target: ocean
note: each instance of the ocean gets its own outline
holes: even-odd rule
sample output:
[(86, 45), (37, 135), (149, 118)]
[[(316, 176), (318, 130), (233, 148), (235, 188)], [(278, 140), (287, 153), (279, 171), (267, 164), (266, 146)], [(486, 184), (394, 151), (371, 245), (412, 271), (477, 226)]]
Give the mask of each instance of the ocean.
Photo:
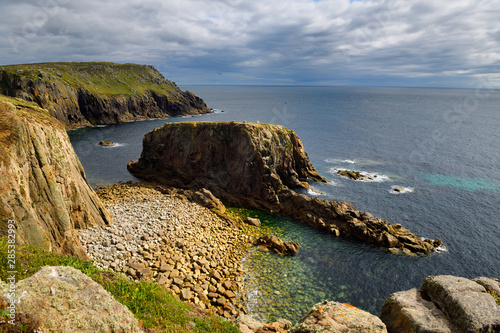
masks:
[[(356, 208), (395, 223), (399, 223), (421, 237), (440, 238), (447, 249), (427, 256), (411, 257), (393, 254), (373, 246), (324, 234), (289, 218), (264, 214), (260, 215), (265, 225), (273, 226), (284, 239), (301, 242), (302, 247), (296, 257), (283, 257), (252, 250), (242, 264), (246, 268), (250, 314), (265, 321), (283, 317), (297, 322), (312, 305), (325, 299), (348, 303), (378, 315), (385, 299), (393, 292), (419, 287), (427, 275), (449, 274), (471, 278), (479, 276), (500, 277), (500, 90), (477, 89), (251, 86), (182, 86), (203, 98), (209, 107), (216, 109), (215, 114), (135, 122), (72, 130), (69, 134), (75, 150), (81, 161), (91, 185), (103, 185), (136, 179), (125, 169), (128, 162), (139, 158), (145, 133), (168, 122), (191, 121), (243, 121), (280, 124), (295, 131), (302, 141), (310, 159), (319, 173), (330, 180), (328, 184), (316, 183), (304, 194), (353, 203)], [(336, 173), (342, 169), (359, 171), (373, 177), (372, 181), (356, 181), (344, 178)], [(101, 147), (96, 144), (101, 140), (118, 142), (116, 147)]]

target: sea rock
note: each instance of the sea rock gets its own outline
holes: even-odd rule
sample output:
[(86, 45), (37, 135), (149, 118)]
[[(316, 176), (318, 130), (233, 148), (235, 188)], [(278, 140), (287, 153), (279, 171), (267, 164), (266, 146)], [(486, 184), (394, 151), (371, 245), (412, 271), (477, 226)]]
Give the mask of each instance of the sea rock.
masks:
[(290, 333), (307, 333), (328, 332), (351, 333), (379, 333), (387, 332), (385, 325), (379, 318), (369, 313), (350, 305), (336, 302), (325, 302), (315, 304), (307, 315), (301, 319), (299, 323), (290, 330)]
[(2, 133), (0, 140), (0, 217), (2, 221), (15, 220), (17, 244), (30, 244), (50, 251), (75, 255), (87, 259), (86, 254), (77, 238), (76, 229), (107, 225), (111, 224), (111, 218), (93, 190), (87, 183), (84, 170), (73, 149), (63, 124), (48, 114), (48, 111), (27, 103), (0, 95), (0, 125)]
[(103, 141), (101, 140), (98, 144), (98, 145), (103, 146), (114, 146), (115, 144), (114, 142), (110, 141)]
[(32, 276), (16, 283), (17, 307), (17, 311), (35, 314), (41, 321), (43, 331), (54, 332), (139, 332), (138, 323), (134, 316), (126, 307), (119, 303), (101, 286), (80, 271), (71, 267), (62, 267), (46, 266)]
[(363, 173), (357, 171), (345, 170), (338, 170), (337, 173), (342, 176), (346, 177), (352, 180), (374, 180), (374, 178), (363, 174)]
[(473, 332), (500, 332), (500, 307), (493, 296), (480, 284), (474, 281), (496, 281), (494, 279), (478, 278), (471, 280), (460, 277), (445, 275), (427, 277), (419, 290), (414, 289), (393, 294), (387, 299), (382, 309), (381, 318), (387, 326), (389, 332)]
[(298, 252), (300, 245), (299, 243), (287, 241), (283, 241), (277, 237), (273, 235), (264, 235), (256, 240), (255, 245), (263, 246), (279, 254), (284, 255), (294, 255)]
[(143, 149), (139, 162), (130, 161), (127, 168), (137, 177), (177, 187), (195, 190), (206, 188), (218, 198), (241, 205), (273, 212), (279, 212), (336, 235), (358, 239), (378, 246), (398, 248), (402, 253), (419, 253), (426, 254), (432, 252), (436, 247), (431, 240), (423, 240), (400, 225), (390, 223), (357, 210), (351, 204), (310, 197), (296, 193), (293, 188), (308, 188), (307, 179), (324, 182), (328, 181), (318, 174), (310, 161), (298, 136), (292, 131), (278, 125), (269, 125), (257, 123), (215, 123), (169, 123), (160, 128), (146, 134), (143, 140)]
[[(88, 62), (90, 63), (53, 63), (4, 66), (0, 67), (0, 93), (33, 102), (46, 109), (68, 129), (92, 125), (115, 123), (152, 118), (163, 118), (171, 116), (206, 113), (211, 112), (202, 99), (187, 91), (183, 92), (172, 82), (165, 79), (162, 74), (153, 67), (144, 65)], [(119, 78), (127, 75), (127, 83)], [(137, 91), (138, 85), (146, 86)], [(110, 87), (115, 92), (109, 94)], [(63, 73), (62, 77), (56, 73)], [(106, 82), (100, 84), (95, 82)]]
[(257, 218), (247, 217), (242, 221), (246, 224), (258, 227), (261, 226), (261, 220)]

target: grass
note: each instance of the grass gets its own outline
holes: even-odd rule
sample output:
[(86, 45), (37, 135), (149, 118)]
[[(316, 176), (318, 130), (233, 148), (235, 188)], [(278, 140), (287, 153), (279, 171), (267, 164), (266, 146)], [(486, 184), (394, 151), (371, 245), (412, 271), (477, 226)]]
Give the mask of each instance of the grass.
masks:
[[(24, 246), (19, 249), (16, 256), (17, 281), (32, 275), (44, 266), (70, 266), (80, 270), (105, 288), (119, 302), (129, 308), (147, 332), (195, 332), (234, 333), (239, 332), (235, 325), (219, 317), (205, 313), (187, 303), (182, 302), (178, 297), (163, 289), (154, 282), (142, 282), (132, 281), (116, 273), (99, 269), (92, 265), (92, 261), (85, 261), (78, 258), (50, 253), (43, 250), (28, 246)], [(8, 266), (7, 249), (7, 240), (3, 236), (0, 240), (0, 279), (5, 281), (7, 277)], [(36, 320), (36, 314), (32, 314), (32, 320)]]
[[(109, 96), (124, 95), (132, 95), (136, 96), (144, 94), (147, 91), (153, 91), (161, 94), (176, 95), (181, 93), (178, 87), (173, 83), (167, 80), (157, 71), (151, 66), (132, 64), (119, 64), (107, 62), (70, 62), (66, 63), (45, 63), (1, 66), (0, 70), (19, 77), (27, 77), (33, 80), (44, 80), (52, 82), (61, 81), (75, 88), (80, 88), (85, 89), (93, 93)], [(5, 89), (6, 85), (0, 81), (0, 89)]]

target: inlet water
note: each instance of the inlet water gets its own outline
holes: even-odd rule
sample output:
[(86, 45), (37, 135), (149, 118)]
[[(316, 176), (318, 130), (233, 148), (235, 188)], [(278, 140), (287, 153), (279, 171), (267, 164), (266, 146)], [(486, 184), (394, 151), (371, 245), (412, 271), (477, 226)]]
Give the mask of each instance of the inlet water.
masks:
[[(301, 138), (311, 160), (319, 173), (331, 181), (327, 184), (311, 183), (312, 189), (304, 194), (353, 203), (356, 208), (395, 223), (400, 223), (417, 235), (428, 238), (440, 238), (449, 250), (424, 257), (411, 257), (396, 255), (369, 245), (324, 234), (289, 218), (259, 213), (265, 225), (272, 226), (284, 239), (300, 242), (302, 247), (296, 257), (281, 257), (265, 252), (251, 251), (243, 263), (247, 270), (251, 313), (260, 319), (271, 320), (281, 317), (296, 321), (315, 303), (327, 299), (348, 303), (378, 315), (383, 302), (393, 292), (419, 287), (427, 275), (449, 274), (471, 278), (478, 276), (500, 277), (500, 171), (500, 92), (453, 89), (308, 87), (288, 87), (198, 86), (185, 87), (204, 99), (209, 106), (218, 110), (213, 114), (183, 118), (145, 121), (69, 131), (70, 138), (92, 185), (108, 184), (136, 179), (126, 171), (127, 162), (139, 159), (145, 133), (168, 122), (191, 121), (256, 121), (280, 124), (294, 130)], [(353, 181), (337, 175), (339, 169), (355, 170), (374, 176), (374, 181)], [(116, 147), (103, 147), (96, 145), (100, 140), (117, 142)]]

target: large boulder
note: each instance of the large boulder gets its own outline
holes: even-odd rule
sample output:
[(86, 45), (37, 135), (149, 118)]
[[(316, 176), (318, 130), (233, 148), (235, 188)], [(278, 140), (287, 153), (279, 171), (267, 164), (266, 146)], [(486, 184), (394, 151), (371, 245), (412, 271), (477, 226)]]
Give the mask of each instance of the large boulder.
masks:
[[(493, 296), (480, 284), (472, 280), (460, 277), (445, 275), (431, 276), (426, 278), (419, 291), (415, 289), (404, 292), (399, 292), (391, 295), (385, 303), (382, 309), (381, 318), (387, 326), (389, 332), (462, 332), (466, 333), (479, 332), (500, 332), (500, 307)], [(478, 278), (474, 280), (493, 287), (498, 287), (498, 281), (494, 279)]]
[(46, 266), (34, 275), (18, 282), (15, 289), (17, 300), (17, 311), (35, 315), (40, 319), (43, 331), (52, 332), (81, 332), (98, 333), (139, 332), (138, 323), (134, 316), (126, 307), (119, 303), (101, 286), (80, 271), (71, 267), (60, 267)]
[(14, 221), (16, 228), (17, 244), (31, 244), (54, 252), (70, 254), (85, 257), (86, 255), (78, 240), (75, 229), (79, 229), (110, 224), (111, 218), (95, 193), (87, 182), (84, 170), (70, 142), (64, 126), (45, 110), (25, 102), (0, 95), (0, 235), (7, 235), (7, 221)]
[(299, 323), (291, 329), (290, 333), (317, 333), (324, 332), (353, 333), (379, 333), (387, 332), (385, 325), (379, 318), (367, 312), (350, 305), (336, 302), (331, 302), (325, 301), (314, 305), (307, 315), (301, 319)]
[(281, 126), (256, 123), (187, 122), (185, 123), (169, 123), (146, 134), (143, 140), (143, 149), (140, 159), (129, 163), (128, 168), (137, 177), (173, 186), (195, 190), (206, 188), (218, 198), (241, 205), (264, 210), (286, 214), (315, 227), (337, 235), (357, 239), (388, 248), (397, 248), (400, 253), (431, 253), (438, 245), (429, 239), (423, 240), (398, 224), (393, 224), (358, 210), (351, 204), (318, 198), (312, 198), (295, 192), (294, 188), (308, 188), (307, 180), (326, 182), (327, 180), (318, 174), (310, 161), (299, 137), (292, 131)]

